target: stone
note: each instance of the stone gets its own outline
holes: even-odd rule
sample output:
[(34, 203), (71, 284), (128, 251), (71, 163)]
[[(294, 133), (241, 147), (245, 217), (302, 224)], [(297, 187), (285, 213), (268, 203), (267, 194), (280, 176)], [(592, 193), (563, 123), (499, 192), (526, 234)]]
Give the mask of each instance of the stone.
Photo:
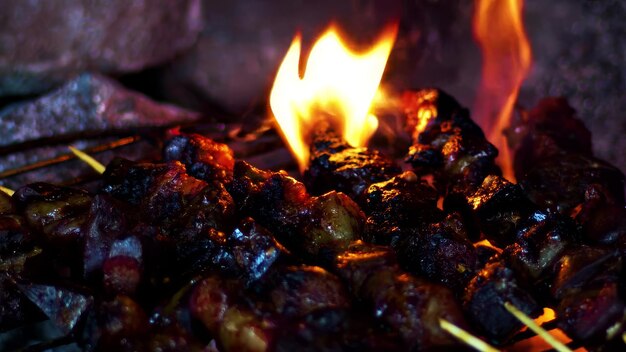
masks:
[(116, 74), (136, 71), (168, 61), (194, 44), (201, 28), (201, 0), (185, 0), (179, 1), (157, 0), (149, 1), (135, 0), (88, 1), (72, 0), (49, 1), (3, 1), (0, 13), (0, 97), (36, 94), (51, 89), (77, 73), (88, 70), (98, 72)]

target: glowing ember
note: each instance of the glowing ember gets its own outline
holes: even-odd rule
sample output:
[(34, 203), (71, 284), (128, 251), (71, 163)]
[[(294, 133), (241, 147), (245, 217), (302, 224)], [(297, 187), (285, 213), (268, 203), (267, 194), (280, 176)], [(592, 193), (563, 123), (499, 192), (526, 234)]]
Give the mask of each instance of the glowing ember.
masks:
[(295, 37), (278, 71), (270, 96), (270, 107), (290, 148), (297, 159), (301, 170), (306, 168), (309, 155), (309, 138), (316, 127), (324, 121), (338, 131), (349, 144), (356, 147), (365, 145), (378, 126), (378, 120), (369, 111), (377, 90), (396, 35), (397, 26), (390, 26), (380, 37), (372, 48), (362, 53), (354, 52), (347, 47), (333, 27), (326, 31), (313, 46), (308, 59), (303, 77), (299, 76), (299, 64), (301, 52), (301, 40), (299, 36)]
[(483, 66), (482, 81), (474, 109), (474, 116), (478, 117), (482, 126), (487, 132), (489, 139), (500, 151), (500, 164), (507, 179), (514, 181), (513, 171), (508, 149), (502, 131), (509, 123), (518, 94), (520, 85), (528, 73), (531, 62), (531, 48), (523, 26), (522, 16), (523, 0), (476, 0), (473, 23), (475, 36), (482, 50), (483, 56)]

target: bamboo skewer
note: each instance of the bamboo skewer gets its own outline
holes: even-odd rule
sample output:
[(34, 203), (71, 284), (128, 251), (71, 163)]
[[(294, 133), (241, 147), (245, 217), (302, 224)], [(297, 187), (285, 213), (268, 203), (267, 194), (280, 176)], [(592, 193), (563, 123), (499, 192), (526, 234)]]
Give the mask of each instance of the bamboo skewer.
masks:
[(1, 191), (9, 195), (10, 196), (14, 196), (12, 195), (16, 192), (14, 190), (1, 186), (0, 187), (0, 191)]
[(101, 174), (106, 170), (105, 166), (89, 155), (79, 150), (72, 146), (68, 146), (69, 149), (80, 159), (86, 163), (90, 166), (97, 172)]
[(468, 332), (451, 323), (444, 319), (439, 318), (441, 328), (449, 333), (461, 341), (465, 343), (478, 351), (483, 352), (499, 352), (499, 350), (493, 347), (482, 340), (474, 336)]
[(553, 336), (540, 326), (532, 319), (509, 302), (505, 302), (504, 307), (513, 315), (525, 325), (543, 339), (549, 344), (556, 350), (560, 352), (572, 352), (572, 350), (562, 343), (553, 337)]

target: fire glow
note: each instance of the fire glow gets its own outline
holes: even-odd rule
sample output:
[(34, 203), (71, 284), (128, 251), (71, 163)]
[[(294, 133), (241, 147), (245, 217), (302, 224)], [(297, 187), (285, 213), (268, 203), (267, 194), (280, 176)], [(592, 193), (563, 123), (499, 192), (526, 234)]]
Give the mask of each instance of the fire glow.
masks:
[(500, 151), (499, 161), (505, 177), (511, 181), (515, 181), (510, 154), (502, 130), (509, 126), (514, 106), (518, 97), (519, 89), (530, 68), (532, 57), (530, 44), (524, 29), (522, 18), (523, 0), (476, 0), (473, 24), (475, 37), (481, 47), (483, 56), (482, 71), (482, 81), (477, 96), (474, 109), (474, 114), (479, 120), (489, 139)]
[(299, 73), (299, 65), (301, 53), (301, 39), (299, 35), (295, 37), (285, 57), (278, 70), (270, 96), (270, 107), (286, 141), (297, 160), (301, 171), (308, 165), (310, 136), (323, 120), (337, 130), (349, 144), (355, 147), (364, 147), (378, 126), (378, 119), (370, 113), (372, 102), (376, 94), (391, 50), (396, 36), (397, 26), (393, 25), (387, 28), (371, 48), (363, 52), (356, 52), (347, 47), (335, 28), (331, 27), (319, 38), (312, 48), (302, 78)]

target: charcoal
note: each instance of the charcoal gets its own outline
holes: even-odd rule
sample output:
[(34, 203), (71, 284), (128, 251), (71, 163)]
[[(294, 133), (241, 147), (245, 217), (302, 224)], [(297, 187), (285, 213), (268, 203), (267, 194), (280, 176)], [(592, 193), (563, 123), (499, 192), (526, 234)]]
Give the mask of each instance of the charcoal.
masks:
[(233, 256), (244, 277), (244, 281), (251, 282), (258, 280), (266, 274), (274, 264), (288, 257), (290, 253), (281, 245), (277, 242), (269, 231), (260, 226), (253, 219), (249, 218), (243, 220), (240, 225), (236, 228), (228, 238), (228, 245), (232, 250)]
[(536, 210), (519, 230), (516, 242), (505, 249), (503, 255), (520, 280), (526, 282), (529, 287), (534, 285), (546, 272), (551, 270), (554, 263), (561, 259), (566, 250), (580, 242), (580, 235), (576, 226), (570, 218), (556, 214), (550, 214)]
[(506, 267), (503, 260), (495, 260), (483, 268), (472, 280), (466, 288), (463, 300), (463, 307), (469, 318), (482, 333), (491, 341), (498, 344), (504, 343), (514, 334), (522, 328), (523, 324), (505, 309), (504, 303), (508, 302), (529, 316), (536, 317), (540, 314), (541, 308), (526, 289), (520, 286), (515, 277), (515, 273), (511, 269)]
[(498, 247), (504, 247), (512, 243), (516, 240), (516, 235), (525, 221), (531, 214), (535, 207), (528, 199), (520, 187), (507, 181), (501, 177), (492, 175), (487, 177), (477, 191), (473, 194), (467, 197), (467, 201), (476, 220), (487, 239)]
[(400, 264), (407, 271), (427, 278), (431, 281), (439, 283), (451, 289), (456, 293), (461, 293), (466, 286), (476, 273), (478, 267), (478, 258), (474, 246), (467, 238), (463, 224), (457, 215), (452, 214), (440, 223), (435, 223), (420, 229), (400, 240), (395, 247)]
[(348, 308), (350, 304), (348, 293), (342, 281), (336, 276), (318, 266), (289, 266), (275, 272), (263, 283), (264, 291), (266, 291), (275, 313), (282, 317), (304, 316), (320, 309), (335, 309)]
[(492, 174), (499, 174), (499, 170), (494, 161), (498, 153), (497, 149), (486, 139), (480, 127), (471, 120), (468, 109), (462, 108), (451, 96), (440, 90), (434, 89), (424, 89), (417, 91), (410, 91), (405, 94), (402, 102), (407, 119), (407, 130), (413, 137), (413, 143), (405, 160), (412, 165), (417, 174), (434, 174), (439, 187), (443, 193), (458, 193), (468, 194), (479, 187), (485, 177)]
[(321, 131), (314, 136), (309, 165), (303, 176), (308, 190), (314, 194), (321, 194), (333, 190), (345, 193), (358, 203), (367, 189), (373, 183), (385, 181), (401, 172), (400, 168), (390, 159), (384, 156), (378, 151), (365, 148), (353, 148), (331, 131)]
[(530, 199), (540, 207), (566, 214), (585, 201), (585, 195), (591, 187), (602, 191), (604, 197), (611, 203), (624, 204), (624, 174), (617, 168), (593, 157), (588, 157), (581, 154), (566, 154), (543, 160), (526, 171), (524, 177), (520, 179), (520, 184)]
[(59, 285), (58, 286), (30, 283), (19, 283), (18, 286), (20, 291), (33, 303), (61, 330), (66, 334), (71, 332), (75, 328), (79, 322), (93, 306), (93, 298), (87, 294)]
[(369, 242), (384, 245), (393, 245), (406, 233), (428, 223), (439, 221), (442, 217), (442, 213), (437, 207), (437, 201), (438, 197), (436, 191), (425, 182), (418, 179), (414, 173), (406, 172), (389, 180), (373, 184), (368, 188), (365, 194), (366, 200), (365, 210), (368, 215), (364, 235), (364, 239)]
[(85, 277), (93, 275), (93, 273), (100, 270), (105, 259), (114, 241), (130, 230), (130, 218), (125, 214), (133, 214), (126, 208), (124, 203), (120, 202), (108, 195), (96, 195), (93, 200), (88, 217), (81, 230), (84, 237), (83, 267)]
[(45, 315), (23, 294), (16, 284), (12, 274), (0, 269), (0, 332), (6, 331), (45, 319)]
[[(38, 5), (20, 2), (4, 4), (1, 31), (4, 35), (0, 41), (0, 47), (7, 48), (0, 56), (0, 96), (27, 95), (44, 91), (82, 71), (91, 71), (115, 73), (134, 72), (169, 60), (193, 45), (201, 28), (200, 0), (189, 0), (175, 4), (164, 1), (150, 3), (119, 1), (111, 2), (104, 8), (94, 3), (86, 3), (66, 0), (59, 3)], [(131, 38), (127, 33), (135, 33)]]
[(177, 160), (185, 164), (188, 173), (192, 176), (210, 183), (214, 181), (224, 183), (228, 183), (232, 180), (234, 164), (234, 157), (233, 152), (228, 146), (197, 134), (179, 135), (172, 138), (166, 145), (164, 149), (164, 159), (167, 161)]

